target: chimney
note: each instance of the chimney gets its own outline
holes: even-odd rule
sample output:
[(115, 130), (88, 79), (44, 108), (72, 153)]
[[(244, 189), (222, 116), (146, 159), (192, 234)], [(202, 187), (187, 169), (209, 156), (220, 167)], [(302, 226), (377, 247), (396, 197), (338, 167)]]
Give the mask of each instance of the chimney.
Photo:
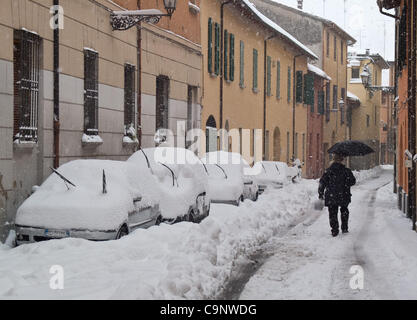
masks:
[(297, 0), (298, 2), (298, 6), (297, 6), (299, 10), (303, 10), (303, 0)]
[(370, 49), (366, 49), (366, 55), (368, 55), (369, 57), (370, 53)]

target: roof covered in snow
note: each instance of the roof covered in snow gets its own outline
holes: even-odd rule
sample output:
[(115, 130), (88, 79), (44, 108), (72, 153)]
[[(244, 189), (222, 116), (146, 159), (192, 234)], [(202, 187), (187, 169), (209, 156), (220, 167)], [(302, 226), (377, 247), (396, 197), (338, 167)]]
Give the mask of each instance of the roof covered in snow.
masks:
[(257, 19), (269, 28), (270, 28), (277, 33), (283, 38), (299, 49), (305, 54), (311, 58), (316, 60), (318, 59), (317, 55), (306, 46), (299, 41), (293, 36), (285, 30), (270, 19), (264, 15), (258, 10), (256, 8), (254, 4), (248, 0), (235, 0), (235, 3), (243, 3), (251, 12)]
[(313, 73), (322, 78), (326, 79), (330, 81), (332, 80), (324, 71), (316, 66), (312, 65), (313, 64), (308, 64), (308, 71), (309, 71)]

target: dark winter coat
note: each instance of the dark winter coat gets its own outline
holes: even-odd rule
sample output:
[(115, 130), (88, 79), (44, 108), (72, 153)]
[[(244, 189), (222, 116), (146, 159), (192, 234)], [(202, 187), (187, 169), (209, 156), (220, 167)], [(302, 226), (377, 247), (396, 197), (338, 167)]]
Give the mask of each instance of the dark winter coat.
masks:
[(335, 162), (326, 170), (323, 176), (320, 180), (319, 189), (319, 197), (324, 195), (325, 199), (325, 206), (329, 207), (332, 206), (348, 206), (351, 201), (351, 195), (350, 188), (356, 184), (356, 180), (351, 170), (340, 163)]

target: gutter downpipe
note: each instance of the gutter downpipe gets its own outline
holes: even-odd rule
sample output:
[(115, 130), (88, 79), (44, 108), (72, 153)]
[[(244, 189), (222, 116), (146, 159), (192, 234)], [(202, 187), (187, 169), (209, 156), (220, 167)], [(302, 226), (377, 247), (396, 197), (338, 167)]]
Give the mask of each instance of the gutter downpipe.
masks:
[[(59, 59), (59, 21), (55, 21), (56, 24), (53, 33), (53, 77), (54, 81), (53, 88), (53, 108), (54, 112), (53, 127), (53, 151), (54, 153), (53, 166), (56, 170), (59, 166), (60, 162), (59, 150), (60, 140), (60, 113), (59, 104), (60, 96), (60, 92)], [(59, 7), (59, 0), (54, 0), (53, 5), (57, 8)], [(59, 13), (56, 8), (54, 14), (59, 18)]]
[(266, 122), (267, 102), (266, 104), (267, 91), (266, 86), (267, 88), (267, 41), (277, 37), (277, 35), (273, 35), (264, 39), (264, 84), (263, 105), (263, 154), (263, 161), (267, 160), (266, 157)]
[[(411, 33), (413, 37), (412, 42), (412, 54), (411, 65), (412, 69), (411, 86), (411, 102), (413, 113), (411, 118), (412, 122), (412, 130), (411, 143), (414, 148), (410, 151), (414, 154), (416, 154), (416, 96), (417, 92), (416, 85), (417, 85), (416, 76), (417, 71), (416, 68), (416, 58), (417, 54), (416, 41), (417, 40), (416, 33), (416, 19), (417, 13), (416, 2), (412, 1), (413, 10), (412, 12), (413, 22), (412, 29)], [(412, 179), (412, 184), (413, 188), (411, 213), (412, 223), (412, 230), (416, 231), (416, 182), (417, 177), (416, 172), (416, 163), (413, 162), (413, 166), (411, 175)]]
[(379, 8), (381, 14), (382, 14), (389, 17), (393, 18), (397, 20), (399, 20), (399, 17), (395, 15), (393, 15), (389, 13), (383, 11), (383, 7), (381, 5)]
[[(137, 138), (139, 142), (138, 148), (139, 150), (142, 146), (142, 137), (141, 114), (142, 107), (141, 102), (141, 97), (142, 93), (141, 86), (142, 82), (141, 81), (141, 44), (142, 36), (141, 38), (142, 33), (142, 29), (141, 25), (137, 25)], [(139, 11), (140, 9), (140, 0), (137, 1), (137, 7)]]
[(303, 54), (298, 54), (300, 55), (295, 55), (293, 59), (293, 110), (292, 129), (292, 136), (293, 140), (292, 147), (292, 160), (294, 163), (295, 159), (295, 134), (296, 114), (295, 116), (296, 108), (296, 59), (299, 57), (303, 56)]
[(221, 25), (220, 46), (220, 97), (220, 124), (219, 129), (223, 129), (223, 94), (224, 78), (223, 74), (224, 70), (224, 54), (223, 50), (224, 46), (224, 6), (232, 2), (233, 1), (229, 0), (224, 2), (221, 5)]

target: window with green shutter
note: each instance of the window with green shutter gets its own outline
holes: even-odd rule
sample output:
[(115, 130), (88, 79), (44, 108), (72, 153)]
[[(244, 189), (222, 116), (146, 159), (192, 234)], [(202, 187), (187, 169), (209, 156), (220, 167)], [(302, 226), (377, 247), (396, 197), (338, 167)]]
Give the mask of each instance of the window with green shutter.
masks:
[(220, 71), (220, 27), (218, 23), (215, 23), (215, 62), (214, 71), (216, 75), (219, 75)]
[(208, 71), (211, 75), (213, 72), (213, 25), (212, 18), (209, 18), (208, 21)]
[(271, 88), (271, 81), (272, 63), (271, 58), (269, 55), (267, 58), (267, 95), (270, 96), (272, 95)]
[(304, 103), (311, 106), (311, 109), (313, 113), (314, 111), (314, 76), (311, 74), (305, 74), (304, 77)]
[(227, 30), (224, 30), (224, 57), (223, 55), (224, 68), (223, 72), (224, 78), (226, 81), (229, 79), (228, 68), (228, 37), (229, 35)]
[(240, 41), (240, 81), (239, 83), (241, 88), (245, 87), (244, 86), (244, 42), (242, 41)]
[(234, 42), (235, 44), (235, 39), (234, 34), (230, 34), (230, 51), (229, 55), (230, 59), (229, 68), (229, 79), (230, 81), (234, 81), (234, 68), (235, 66), (234, 61), (235, 52), (234, 48), (235, 48)]
[(320, 115), (324, 115), (324, 100), (325, 96), (324, 91), (320, 91), (318, 95), (318, 112)]
[(276, 98), (279, 99), (281, 98), (280, 85), (280, 78), (281, 68), (280, 61), (277, 61), (277, 71), (276, 88)]
[(288, 78), (287, 83), (288, 81), (287, 86), (287, 101), (290, 102), (291, 100), (291, 67), (288, 67)]
[(298, 103), (302, 103), (303, 101), (303, 72), (301, 71), (297, 71), (296, 74), (296, 102)]
[(258, 51), (255, 49), (253, 49), (253, 90), (256, 91), (257, 91), (258, 87)]

